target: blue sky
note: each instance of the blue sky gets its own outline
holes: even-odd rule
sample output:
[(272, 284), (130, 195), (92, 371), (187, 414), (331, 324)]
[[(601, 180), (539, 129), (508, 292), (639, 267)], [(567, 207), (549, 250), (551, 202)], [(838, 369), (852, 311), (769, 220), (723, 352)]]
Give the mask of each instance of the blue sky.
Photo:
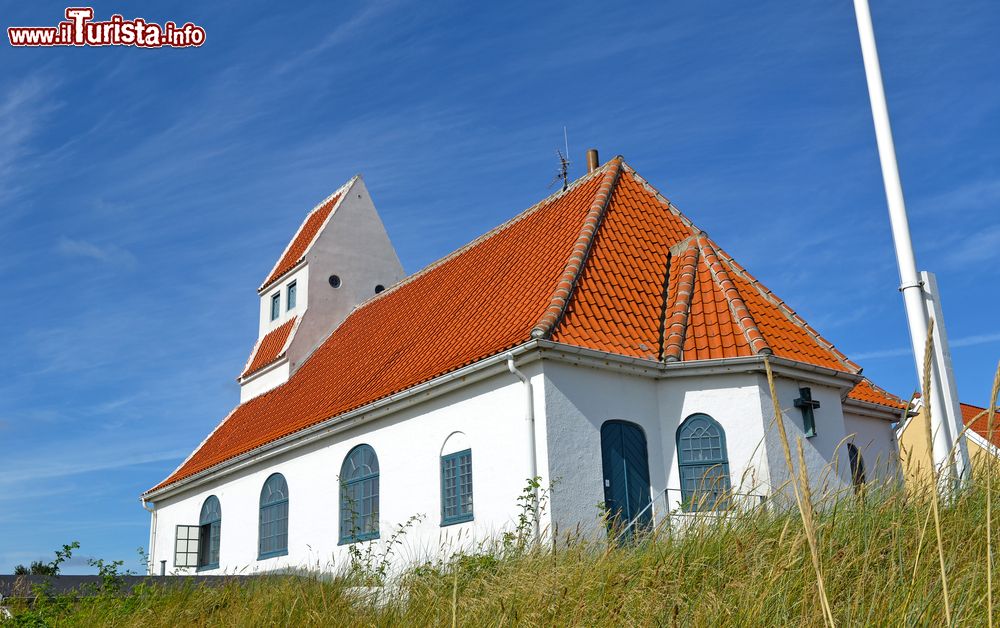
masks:
[[(549, 194), (564, 126), (568, 127), (573, 177), (582, 174), (584, 149), (596, 145), (605, 159), (619, 153), (752, 272), (888, 389), (907, 396), (915, 385), (852, 7), (846, 1), (782, 3), (491, 3), (331, 2), (93, 3), (99, 20), (116, 11), (153, 21), (194, 21), (207, 30), (207, 43), (200, 49), (0, 49), (0, 273), (7, 295), (0, 337), (0, 574), (78, 539), (81, 555), (137, 562), (135, 549), (148, 540), (148, 518), (137, 496), (167, 475), (238, 401), (237, 376), (257, 334), (257, 288), (307, 211), (356, 172), (363, 173), (407, 271), (415, 271)], [(938, 274), (962, 398), (985, 405), (1000, 349), (996, 293), (1000, 280), (1000, 95), (999, 3), (982, 0), (961, 3), (874, 1), (873, 13), (919, 265)], [(2, 25), (55, 25), (66, 5), (5, 1)]]

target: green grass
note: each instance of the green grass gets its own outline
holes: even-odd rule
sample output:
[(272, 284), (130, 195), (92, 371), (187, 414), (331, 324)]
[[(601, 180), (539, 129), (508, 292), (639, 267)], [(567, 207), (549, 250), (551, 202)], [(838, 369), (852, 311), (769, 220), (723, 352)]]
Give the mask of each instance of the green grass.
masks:
[[(19, 623), (79, 626), (293, 625), (297, 626), (530, 625), (823, 625), (824, 617), (817, 591), (817, 577), (799, 512), (774, 513), (762, 509), (737, 517), (696, 525), (680, 536), (662, 534), (630, 547), (609, 548), (606, 542), (562, 541), (542, 547), (461, 557), (447, 563), (411, 569), (375, 603), (349, 589), (367, 574), (355, 573), (331, 580), (313, 576), (281, 576), (215, 588), (188, 587), (170, 590), (148, 587), (126, 596), (107, 594), (93, 599), (41, 601), (34, 609), (14, 608)], [(872, 490), (862, 499), (847, 496), (816, 511), (815, 530), (825, 589), (837, 625), (946, 625), (941, 574), (930, 497), (893, 490)], [(979, 477), (951, 505), (941, 507), (941, 530), (952, 617), (954, 625), (987, 625), (986, 478)]]

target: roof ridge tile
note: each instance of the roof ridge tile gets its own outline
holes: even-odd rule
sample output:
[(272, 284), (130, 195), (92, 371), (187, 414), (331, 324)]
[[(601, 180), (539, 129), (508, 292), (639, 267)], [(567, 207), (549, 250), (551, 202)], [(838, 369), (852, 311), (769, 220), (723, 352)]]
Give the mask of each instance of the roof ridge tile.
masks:
[(623, 162), (623, 166), (633, 177), (640, 184), (655, 198), (677, 217), (696, 234), (701, 230), (682, 212), (654, 186), (639, 174), (636, 170), (626, 163)]
[(705, 233), (701, 232), (698, 237), (698, 245), (701, 250), (702, 256), (712, 275), (715, 282), (722, 292), (728, 303), (730, 312), (743, 333), (754, 354), (772, 355), (773, 351), (761, 332), (734, 283), (721, 263), (712, 242)]
[(392, 286), (387, 286), (385, 290), (370, 297), (365, 301), (357, 305), (352, 312), (372, 302), (386, 297), (401, 287), (406, 285), (456, 257), (499, 232), (528, 217), (563, 196), (568, 194), (594, 177), (603, 174), (608, 164), (573, 181), (565, 190), (561, 189), (536, 203), (455, 250), (432, 262), (412, 274), (407, 276)]
[(622, 171), (622, 159), (619, 155), (607, 163), (603, 179), (595, 195), (590, 208), (584, 220), (580, 233), (550, 300), (549, 304), (542, 316), (531, 331), (531, 338), (544, 338), (549, 336), (562, 317), (568, 304), (581, 271), (585, 264), (595, 237), (612, 196), (613, 191)]
[(669, 323), (665, 323), (664, 330), (669, 329), (669, 334), (662, 340), (661, 349), (661, 360), (669, 362), (676, 362), (682, 359), (689, 315), (693, 298), (696, 269), (698, 263), (700, 249), (694, 242), (692, 237), (686, 241), (686, 248), (682, 254), (680, 262), (680, 271), (677, 281), (676, 296), (675, 301), (671, 306), (672, 313), (669, 318)]
[(720, 256), (732, 270), (740, 275), (749, 283), (766, 299), (778, 308), (782, 313), (810, 335), (817, 344), (832, 353), (842, 364), (858, 373), (862, 373), (862, 368), (851, 360), (831, 343), (824, 338), (782, 299), (765, 286), (723, 250), (713, 243)]

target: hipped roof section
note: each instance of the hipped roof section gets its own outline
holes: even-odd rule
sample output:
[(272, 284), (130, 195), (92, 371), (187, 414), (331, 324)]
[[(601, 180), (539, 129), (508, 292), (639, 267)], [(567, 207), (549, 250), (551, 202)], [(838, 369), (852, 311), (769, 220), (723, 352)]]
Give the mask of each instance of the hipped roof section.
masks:
[[(687, 361), (770, 354), (847, 373), (859, 373), (858, 368), (727, 254), (618, 157), (473, 242), (373, 298), (353, 311), (286, 383), (237, 407), (181, 466), (152, 491), (207, 470), (291, 434), (537, 338), (639, 358), (664, 361)], [(326, 204), (310, 214), (293, 243), (307, 236), (309, 222)], [(298, 257), (291, 244), (281, 260)], [(278, 263), (268, 280), (280, 276)], [(326, 203), (336, 205), (336, 194)]]

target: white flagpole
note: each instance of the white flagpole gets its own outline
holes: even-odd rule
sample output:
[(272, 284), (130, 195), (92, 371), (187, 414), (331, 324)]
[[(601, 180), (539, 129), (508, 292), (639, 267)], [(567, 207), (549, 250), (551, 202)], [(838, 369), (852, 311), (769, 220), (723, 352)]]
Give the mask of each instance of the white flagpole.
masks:
[[(901, 283), (899, 288), (903, 296), (919, 382), (923, 380), (924, 351), (929, 322), (926, 308), (924, 287), (917, 270), (897, 163), (868, 0), (854, 0), (854, 4), (884, 184)], [(965, 477), (968, 464), (968, 456), (964, 437), (957, 442), (962, 424), (960, 416), (954, 416), (954, 409), (945, 402), (944, 387), (948, 386), (953, 390), (953, 383), (941, 381), (951, 375), (937, 367), (936, 361), (932, 361), (930, 391), (924, 391), (931, 406), (934, 463), (941, 471), (942, 487), (950, 487)], [(946, 351), (947, 347), (937, 347), (939, 352)], [(954, 445), (955, 455), (950, 454)]]

